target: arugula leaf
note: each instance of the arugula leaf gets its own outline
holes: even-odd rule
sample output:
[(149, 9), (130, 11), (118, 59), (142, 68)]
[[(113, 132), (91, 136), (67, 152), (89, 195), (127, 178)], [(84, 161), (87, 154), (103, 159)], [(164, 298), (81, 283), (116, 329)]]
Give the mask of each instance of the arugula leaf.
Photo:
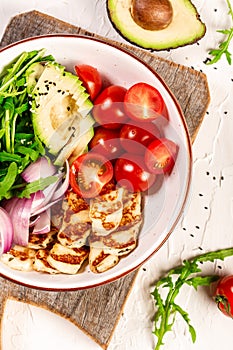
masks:
[[(164, 345), (163, 340), (166, 333), (172, 330), (172, 327), (175, 321), (176, 313), (180, 314), (187, 324), (193, 343), (196, 339), (196, 332), (193, 326), (191, 325), (188, 313), (175, 303), (175, 300), (184, 284), (194, 287), (195, 291), (200, 286), (208, 286), (220, 277), (216, 275), (205, 276), (199, 275), (202, 271), (198, 263), (213, 262), (217, 259), (223, 260), (228, 257), (233, 255), (233, 248), (227, 248), (199, 255), (189, 260), (184, 260), (180, 266), (174, 268), (167, 272), (167, 274), (155, 283), (155, 287), (152, 293), (157, 311), (154, 318), (154, 328), (153, 332), (157, 337), (157, 342), (154, 350), (159, 350), (162, 345)], [(167, 293), (163, 299), (161, 294), (161, 289), (167, 289)]]
[[(213, 56), (213, 58), (207, 61), (206, 62), (207, 65), (213, 64), (219, 61), (224, 54), (230, 66), (232, 62), (231, 55), (231, 54), (229, 51), (229, 46), (233, 37), (233, 27), (232, 27), (229, 29), (217, 30), (217, 32), (221, 33), (227, 36), (226, 40), (220, 43), (218, 49), (213, 49), (209, 51), (209, 54)], [(226, 0), (229, 9), (229, 13), (228, 13), (231, 17), (233, 22), (233, 12), (230, 0)]]
[(26, 185), (23, 190), (19, 193), (17, 197), (22, 198), (29, 198), (31, 194), (36, 192), (40, 190), (43, 190), (50, 185), (54, 183), (58, 180), (58, 177), (56, 176), (49, 176), (45, 178), (40, 178), (40, 179), (27, 184)]
[(15, 162), (12, 162), (9, 167), (7, 171), (6, 175), (4, 178), (0, 183), (0, 200), (9, 196), (6, 194), (9, 192), (15, 181), (17, 174), (17, 166)]

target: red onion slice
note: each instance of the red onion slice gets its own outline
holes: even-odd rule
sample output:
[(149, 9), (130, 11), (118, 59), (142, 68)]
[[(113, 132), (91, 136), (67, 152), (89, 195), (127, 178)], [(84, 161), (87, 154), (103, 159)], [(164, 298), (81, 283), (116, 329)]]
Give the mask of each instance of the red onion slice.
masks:
[(13, 242), (16, 244), (23, 246), (27, 246), (28, 242), (29, 234), (29, 228), (32, 204), (34, 196), (33, 194), (30, 198), (20, 198), (17, 202), (14, 208), (11, 219), (12, 219), (14, 232)]
[(39, 157), (36, 162), (32, 163), (23, 171), (21, 175), (24, 180), (29, 183), (40, 179), (41, 178), (46, 178), (46, 177), (54, 175), (56, 171), (56, 167), (50, 162), (50, 160), (45, 157)]
[(35, 234), (42, 234), (50, 232), (51, 228), (51, 218), (50, 209), (48, 209), (40, 214), (39, 218), (36, 222), (34, 228), (32, 232)]
[(13, 238), (13, 225), (9, 214), (4, 208), (0, 207), (0, 255), (10, 250), (12, 244)]

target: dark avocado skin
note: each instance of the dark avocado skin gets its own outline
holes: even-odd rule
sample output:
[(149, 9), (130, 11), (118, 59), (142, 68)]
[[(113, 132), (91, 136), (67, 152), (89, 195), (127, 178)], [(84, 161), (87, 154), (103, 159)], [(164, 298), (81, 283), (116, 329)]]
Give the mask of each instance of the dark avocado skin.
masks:
[[(142, 48), (151, 52), (166, 51), (170, 51), (170, 49), (175, 49), (181, 47), (187, 46), (188, 45), (192, 45), (196, 43), (202, 38), (203, 38), (206, 33), (206, 27), (204, 23), (205, 29), (202, 36), (197, 39), (194, 40), (189, 42), (188, 44), (185, 43), (178, 46), (170, 46), (166, 48), (168, 49), (161, 49), (151, 48), (145, 47), (135, 42), (130, 40), (130, 38), (123, 35), (117, 26), (112, 20), (111, 18), (111, 14), (108, 5), (108, 0), (106, 2), (106, 9), (109, 20), (111, 23), (113, 27), (120, 36), (126, 40), (126, 41), (139, 48)], [(201, 22), (200, 17), (200, 16), (195, 5), (192, 4), (195, 10), (197, 19), (199, 19)]]

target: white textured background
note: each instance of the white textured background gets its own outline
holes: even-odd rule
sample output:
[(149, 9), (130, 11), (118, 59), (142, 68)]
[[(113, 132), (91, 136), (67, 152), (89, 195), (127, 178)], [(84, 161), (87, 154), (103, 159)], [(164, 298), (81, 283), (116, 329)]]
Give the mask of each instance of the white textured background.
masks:
[[(211, 94), (211, 103), (193, 147), (194, 163), (193, 183), (190, 202), (184, 216), (167, 242), (156, 255), (141, 268), (135, 285), (125, 307), (124, 312), (115, 331), (108, 350), (153, 350), (156, 340), (152, 334), (154, 307), (150, 293), (153, 289), (153, 283), (167, 270), (179, 264), (182, 259), (204, 252), (233, 246), (233, 143), (232, 139), (233, 125), (233, 66), (229, 66), (224, 58), (214, 66), (206, 66), (203, 62), (206, 58), (209, 49), (216, 47), (223, 36), (215, 30), (233, 26), (227, 13), (226, 0), (192, 0), (207, 26), (207, 34), (198, 44), (156, 54), (179, 63), (201, 70), (207, 75)], [(100, 348), (68, 321), (40, 308), (9, 300), (6, 306), (1, 333), (2, 341), (2, 350), (54, 349), (58, 350), (67, 349), (72, 350), (81, 349), (96, 350)], [(197, 292), (188, 286), (183, 288), (177, 300), (189, 313), (192, 323), (197, 332), (197, 340), (193, 345), (184, 321), (178, 318), (173, 331), (166, 336), (164, 350), (227, 350), (232, 349), (233, 338), (232, 321), (219, 312), (212, 299), (208, 288), (199, 288)], [(2, 35), (10, 18), (19, 13), (35, 9), (99, 34), (120, 41), (124, 41), (112, 27), (107, 18), (105, 0), (48, 0), (1, 0), (0, 13), (0, 35)], [(226, 262), (218, 261), (205, 267), (205, 272), (222, 274), (233, 274), (233, 258), (227, 258)], [(233, 44), (230, 49), (233, 53)]]

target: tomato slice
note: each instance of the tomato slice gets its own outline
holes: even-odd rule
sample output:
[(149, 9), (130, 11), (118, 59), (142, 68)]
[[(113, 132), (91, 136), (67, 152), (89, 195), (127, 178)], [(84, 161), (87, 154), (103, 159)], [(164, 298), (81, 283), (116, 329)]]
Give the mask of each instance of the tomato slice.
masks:
[(75, 68), (76, 73), (79, 78), (83, 83), (84, 86), (89, 94), (92, 101), (95, 99), (100, 92), (102, 88), (102, 79), (100, 74), (96, 68), (92, 66), (84, 64), (80, 64), (82, 65), (76, 65)]
[(124, 100), (125, 106), (125, 110), (127, 114), (131, 119), (143, 122), (151, 121), (163, 116), (163, 117), (167, 118), (167, 113), (165, 113), (166, 109), (165, 103), (162, 96), (158, 90), (154, 87), (146, 83), (141, 82), (135, 84), (128, 89), (125, 96)]
[(229, 317), (233, 318), (233, 275), (223, 276), (218, 282), (214, 295), (214, 299), (220, 311), (225, 315)]
[(84, 198), (92, 198), (98, 195), (101, 191), (105, 184), (107, 184), (113, 177), (113, 168), (111, 162), (101, 155), (93, 152), (88, 152), (78, 157), (72, 164), (70, 168), (70, 184), (74, 192), (80, 196)]
[(148, 147), (146, 151), (145, 152), (145, 163), (149, 171), (154, 174), (170, 173), (172, 170), (177, 156), (178, 150), (178, 146), (172, 141), (166, 138), (162, 138), (160, 139), (154, 140)]
[(114, 168), (114, 172), (115, 178), (118, 184), (119, 185), (126, 188), (132, 192), (139, 191), (143, 192), (149, 189), (154, 183), (156, 179), (156, 175), (148, 172), (145, 165), (143, 156), (129, 153), (125, 152), (127, 153), (122, 154), (120, 158), (116, 162)]
[(106, 128), (112, 129), (116, 129), (121, 127), (128, 119), (128, 118), (124, 110), (124, 98), (127, 90), (124, 87), (116, 85), (111, 85), (104, 89), (97, 97), (94, 102), (94, 106), (92, 110), (93, 116), (97, 123), (101, 125)]

